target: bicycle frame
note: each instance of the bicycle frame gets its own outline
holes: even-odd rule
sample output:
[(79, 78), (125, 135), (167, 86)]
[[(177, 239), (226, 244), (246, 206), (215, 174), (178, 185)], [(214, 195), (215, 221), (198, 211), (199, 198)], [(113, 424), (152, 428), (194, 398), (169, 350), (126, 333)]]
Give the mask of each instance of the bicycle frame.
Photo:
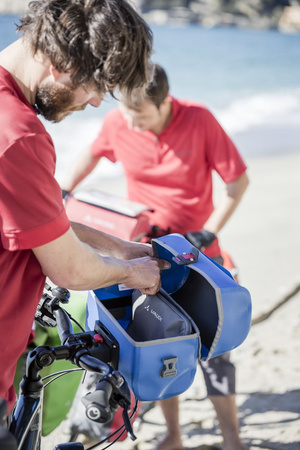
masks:
[(16, 437), (18, 445), (18, 449), (27, 450), (39, 450), (41, 446), (42, 410), (43, 402), (43, 387), (37, 392), (26, 394), (21, 392), (15, 408), (12, 414), (12, 418), (9, 430)]

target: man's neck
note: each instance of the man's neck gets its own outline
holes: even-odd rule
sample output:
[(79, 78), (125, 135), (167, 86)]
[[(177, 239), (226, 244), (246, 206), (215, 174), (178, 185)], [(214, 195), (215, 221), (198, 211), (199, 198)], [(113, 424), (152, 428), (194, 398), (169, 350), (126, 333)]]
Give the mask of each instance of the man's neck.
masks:
[(4, 49), (0, 54), (0, 65), (8, 71), (13, 77), (30, 104), (35, 105), (35, 100), (36, 92), (38, 84), (45, 75), (45, 66), (42, 61), (36, 57), (32, 57), (31, 52), (24, 40), (21, 38)]
[(170, 124), (172, 121), (173, 115), (171, 98), (163, 107), (161, 110), (162, 115), (161, 120), (157, 127), (153, 130), (151, 130), (152, 132), (158, 136), (160, 134), (167, 129)]

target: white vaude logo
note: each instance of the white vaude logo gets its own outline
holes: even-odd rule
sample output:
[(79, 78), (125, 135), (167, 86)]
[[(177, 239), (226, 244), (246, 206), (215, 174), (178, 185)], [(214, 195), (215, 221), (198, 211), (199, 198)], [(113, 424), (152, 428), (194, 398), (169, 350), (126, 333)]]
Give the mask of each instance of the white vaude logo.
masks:
[(151, 308), (151, 312), (156, 318), (157, 319), (160, 321), (162, 321), (162, 317), (155, 311), (152, 309)]
[[(135, 313), (138, 307), (141, 306), (146, 299), (146, 295), (144, 294), (134, 302), (132, 309), (132, 319), (134, 319)], [(143, 307), (147, 312), (151, 312), (151, 314), (153, 314), (157, 320), (162, 321), (162, 317), (154, 310), (153, 310), (149, 304)]]
[[(155, 310), (151, 309), (151, 314), (153, 314), (157, 320), (162, 321), (162, 318)], [(144, 307), (147, 311), (150, 311), (150, 305), (148, 305)]]

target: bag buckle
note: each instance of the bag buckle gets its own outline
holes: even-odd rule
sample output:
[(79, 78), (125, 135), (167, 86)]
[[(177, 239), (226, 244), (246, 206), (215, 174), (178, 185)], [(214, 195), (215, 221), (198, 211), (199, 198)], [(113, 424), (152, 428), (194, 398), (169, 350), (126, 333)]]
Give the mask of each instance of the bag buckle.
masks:
[(171, 259), (176, 262), (179, 265), (188, 265), (197, 262), (199, 257), (199, 250), (193, 247), (192, 247), (188, 254), (186, 251), (181, 254), (178, 254)]
[(162, 369), (161, 370), (160, 377), (163, 378), (169, 378), (174, 376), (177, 374), (177, 370), (175, 366), (175, 364), (178, 360), (179, 359), (175, 356), (171, 357), (165, 358), (162, 359), (164, 365)]

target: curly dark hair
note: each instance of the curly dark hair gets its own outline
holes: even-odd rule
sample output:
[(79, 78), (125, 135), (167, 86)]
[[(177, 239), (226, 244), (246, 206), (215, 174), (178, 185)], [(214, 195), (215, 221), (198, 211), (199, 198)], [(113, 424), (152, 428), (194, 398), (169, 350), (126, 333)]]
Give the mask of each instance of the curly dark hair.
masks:
[(146, 85), (151, 75), (149, 59), (152, 51), (153, 35), (148, 25), (132, 6), (125, 0), (37, 0), (30, 3), (26, 13), (17, 27), (18, 31), (22, 31), (24, 39), (29, 43), (33, 53), (42, 52), (51, 62), (56, 69), (61, 72), (66, 72), (70, 71), (73, 84), (76, 88), (79, 84), (94, 84), (100, 93), (112, 92), (117, 87), (128, 95), (135, 88)]

